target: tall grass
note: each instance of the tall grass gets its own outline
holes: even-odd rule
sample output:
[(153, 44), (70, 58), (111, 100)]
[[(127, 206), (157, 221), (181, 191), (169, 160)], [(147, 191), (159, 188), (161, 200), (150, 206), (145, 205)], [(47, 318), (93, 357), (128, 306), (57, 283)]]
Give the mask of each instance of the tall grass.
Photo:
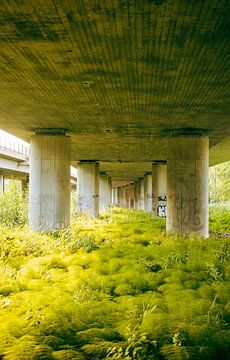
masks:
[(86, 216), (76, 218), (69, 229), (58, 233), (54, 236), (29, 232), (27, 228), (14, 228), (0, 227), (0, 273), (0, 357), (7, 360), (18, 359), (146, 359), (227, 359), (229, 346), (229, 259), (229, 242), (227, 238), (196, 239), (192, 237), (185, 239), (178, 236), (167, 236), (163, 230), (165, 223), (164, 219), (153, 220), (149, 214), (121, 209), (114, 209), (98, 219), (92, 219)]

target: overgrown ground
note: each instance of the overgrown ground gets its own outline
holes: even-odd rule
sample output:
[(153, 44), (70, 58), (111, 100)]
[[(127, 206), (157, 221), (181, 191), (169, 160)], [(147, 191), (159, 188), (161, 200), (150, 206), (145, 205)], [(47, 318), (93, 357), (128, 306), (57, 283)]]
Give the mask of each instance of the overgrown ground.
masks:
[[(186, 239), (164, 234), (165, 224), (163, 219), (152, 220), (149, 214), (121, 209), (116, 209), (96, 220), (80, 217), (74, 221), (70, 230), (51, 236), (32, 233), (25, 227), (11, 229), (5, 226), (0, 227), (0, 249), (1, 253), (0, 280), (0, 357), (7, 360), (48, 359), (152, 359), (227, 359), (229, 350), (230, 288), (229, 239), (212, 237), (205, 240), (192, 237)], [(223, 212), (216, 215), (213, 211), (211, 215), (211, 228), (215, 232), (229, 232), (229, 213)]]

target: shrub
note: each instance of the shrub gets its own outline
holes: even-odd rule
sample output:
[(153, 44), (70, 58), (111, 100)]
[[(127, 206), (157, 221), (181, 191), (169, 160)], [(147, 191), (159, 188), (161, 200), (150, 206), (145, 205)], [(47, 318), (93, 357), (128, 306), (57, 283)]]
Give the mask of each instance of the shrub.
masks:
[(16, 183), (12, 182), (2, 196), (0, 194), (0, 223), (11, 227), (17, 225), (23, 225), (27, 222), (28, 214), (28, 191), (24, 192), (24, 193), (18, 190)]

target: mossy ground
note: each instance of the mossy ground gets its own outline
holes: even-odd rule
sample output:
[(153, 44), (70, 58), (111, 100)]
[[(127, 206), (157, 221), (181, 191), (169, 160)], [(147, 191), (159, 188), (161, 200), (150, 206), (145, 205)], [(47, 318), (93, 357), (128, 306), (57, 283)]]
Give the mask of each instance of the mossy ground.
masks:
[[(31, 233), (26, 227), (10, 229), (5, 227), (0, 227), (0, 249), (1, 253), (0, 282), (0, 357), (7, 360), (52, 359), (157, 359), (227, 359), (229, 347), (229, 300), (230, 288), (229, 277), (230, 269), (229, 258), (230, 254), (228, 238), (220, 238), (198, 239), (194, 237), (186, 238), (165, 234), (165, 219), (152, 220), (149, 214), (121, 209), (114, 209), (98, 219), (93, 220), (85, 216), (77, 218), (68, 230), (51, 235)], [(230, 230), (224, 225), (225, 232)]]

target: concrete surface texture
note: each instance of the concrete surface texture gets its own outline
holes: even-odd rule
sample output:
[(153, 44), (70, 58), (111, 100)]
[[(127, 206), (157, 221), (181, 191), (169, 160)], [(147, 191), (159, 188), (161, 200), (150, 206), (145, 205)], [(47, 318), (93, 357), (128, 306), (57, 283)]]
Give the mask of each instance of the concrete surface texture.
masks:
[(153, 195), (152, 190), (152, 174), (146, 174), (144, 177), (144, 210), (148, 212), (151, 212), (152, 210), (152, 199)]
[[(210, 163), (221, 162), (229, 159), (230, 126), (229, 121), (229, 56), (230, 51), (228, 15), (230, 2), (217, 0), (207, 1), (164, 0), (142, 1), (111, 1), (101, 2), (93, 0), (56, 1), (52, 0), (41, 1), (29, 0), (13, 1), (1, 0), (0, 9), (1, 30), (0, 35), (1, 46), (0, 67), (1, 94), (0, 103), (0, 128), (29, 141), (36, 128), (64, 128), (72, 137), (72, 149), (71, 160), (98, 160), (110, 164), (111, 170), (118, 177), (124, 177), (119, 171), (119, 162), (148, 162), (167, 159), (167, 138), (176, 129), (201, 129), (210, 137)], [(133, 167), (130, 163), (131, 181), (135, 181), (136, 174), (132, 172)], [(146, 167), (139, 177), (149, 170)]]
[(107, 211), (110, 204), (111, 204), (110, 199), (110, 189), (108, 175), (104, 173), (100, 173), (99, 180), (99, 212), (105, 212)]
[(32, 143), (30, 222), (34, 229), (64, 226), (69, 220), (69, 173), (66, 166), (78, 165), (78, 201), (79, 211), (87, 211), (93, 216), (97, 216), (99, 211), (99, 169), (112, 179), (112, 185), (121, 187), (120, 201), (123, 206), (135, 207), (134, 183), (140, 179), (140, 195), (138, 207), (147, 211), (158, 208), (156, 201), (164, 193), (159, 184), (165, 183), (158, 167), (153, 171), (155, 175), (152, 184), (152, 162), (167, 161), (167, 184), (168, 210), (167, 229), (186, 234), (194, 231), (203, 236), (207, 236), (207, 178), (208, 156), (211, 164), (230, 160), (229, 84), (230, 80), (229, 56), (230, 50), (228, 13), (230, 2), (222, 0), (200, 1), (171, 0), (129, 1), (110, 0), (103, 2), (92, 0), (55, 1), (15, 0), (1, 0), (0, 7), (1, 41), (0, 62), (1, 95), (0, 100), (0, 128)]
[(91, 216), (95, 217), (99, 215), (99, 162), (80, 162), (78, 165), (78, 174), (77, 179), (78, 177), (77, 192), (77, 200), (78, 212), (88, 212)]
[(117, 195), (118, 197), (118, 201), (117, 205), (120, 206), (122, 206), (122, 187), (120, 186), (116, 189), (118, 189)]
[(141, 178), (139, 179), (140, 183), (140, 191), (139, 206), (139, 210), (144, 210), (144, 178)]
[(186, 235), (193, 233), (203, 237), (208, 237), (208, 137), (182, 137), (180, 138), (172, 138), (168, 140), (168, 150), (167, 175), (167, 222), (166, 227), (167, 231), (171, 231)]
[(135, 181), (134, 186), (134, 207), (137, 209), (139, 209), (140, 193), (140, 180), (136, 180), (138, 181)]
[(48, 231), (61, 228), (69, 225), (70, 217), (70, 173), (71, 139), (69, 136), (54, 136), (36, 135), (31, 138), (30, 173), (29, 223), (31, 228), (38, 231)]
[(167, 194), (167, 168), (166, 163), (158, 162), (154, 162), (152, 165), (152, 194), (153, 192), (152, 199), (152, 204), (153, 218), (155, 218), (159, 216), (161, 217), (165, 217), (165, 209)]

